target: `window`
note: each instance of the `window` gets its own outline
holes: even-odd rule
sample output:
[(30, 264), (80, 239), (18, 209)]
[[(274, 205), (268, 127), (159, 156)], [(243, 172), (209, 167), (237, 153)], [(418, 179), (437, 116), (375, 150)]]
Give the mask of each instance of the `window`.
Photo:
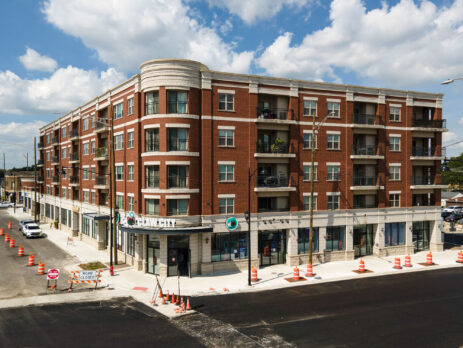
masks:
[(91, 167), (91, 176), (92, 180), (95, 180), (96, 176), (96, 169), (95, 167)]
[(389, 194), (389, 197), (390, 207), (400, 207), (400, 194)]
[(157, 166), (145, 166), (145, 188), (158, 188), (159, 186), (159, 166), (155, 165)]
[[(304, 149), (312, 149), (312, 137), (313, 133), (304, 133), (304, 143), (303, 145)], [(317, 147), (317, 134), (315, 134), (315, 140), (314, 138), (315, 146), (315, 150)]]
[(233, 147), (234, 145), (234, 130), (229, 130), (219, 129), (219, 146), (229, 147)]
[(46, 175), (48, 179), (49, 177), (50, 179), (50, 171), (48, 168), (46, 172), (48, 174)]
[(47, 187), (47, 194), (50, 194), (50, 187)]
[(96, 195), (95, 191), (92, 191), (91, 193), (92, 203), (95, 204), (96, 204)]
[(128, 115), (132, 115), (134, 112), (134, 98), (130, 98), (127, 100), (128, 108)]
[(328, 102), (328, 113), (329, 117), (339, 118), (340, 116), (340, 103), (338, 102)]
[(47, 152), (47, 161), (50, 161), (51, 156), (50, 152)]
[(88, 203), (89, 201), (89, 191), (83, 191), (83, 201)]
[(50, 134), (47, 134), (46, 137), (46, 143), (50, 143)]
[(116, 180), (117, 181), (123, 181), (123, 171), (124, 167), (122, 166), (115, 166)]
[(63, 168), (61, 174), (63, 179), (66, 179), (67, 171), (67, 170)]
[(145, 208), (146, 212), (144, 212), (148, 215), (159, 215), (159, 199), (145, 199)]
[(83, 155), (88, 155), (89, 153), (89, 143), (87, 142), (88, 143), (84, 143), (83, 146)]
[(386, 223), (385, 226), (385, 246), (405, 245), (405, 222), (399, 222), (395, 223)]
[(65, 138), (66, 136), (66, 127), (63, 127), (62, 130), (62, 138)]
[(339, 179), (339, 175), (340, 167), (338, 166), (327, 166), (327, 181), (338, 181)]
[(219, 198), (219, 214), (233, 214), (234, 210), (234, 198)]
[(133, 233), (127, 233), (127, 253), (132, 256), (135, 256), (135, 247), (136, 235)]
[(305, 100), (304, 103), (304, 116), (307, 116), (316, 117), (317, 105), (317, 101), (307, 100)]
[[(304, 181), (309, 181), (311, 180), (311, 176), (312, 172), (311, 169), (311, 165), (304, 165)], [(315, 165), (314, 168), (314, 181), (318, 180), (317, 179), (317, 165)]]
[(116, 199), (115, 203), (116, 205), (116, 209), (120, 209), (123, 210), (124, 208), (123, 200), (124, 196), (122, 195), (116, 194)]
[(336, 134), (328, 134), (327, 137), (328, 141), (327, 145), (327, 149), (332, 150), (337, 150), (341, 147), (339, 147), (340, 143), (340, 135)]
[[(310, 209), (310, 196), (304, 196), (304, 203), (303, 201), (304, 206), (304, 210), (309, 211)], [(314, 195), (312, 201), (313, 208), (311, 209), (316, 210), (317, 208), (317, 196)]]
[(145, 132), (145, 152), (159, 151), (159, 129), (155, 128), (157, 129), (147, 129)]
[(65, 159), (66, 157), (66, 148), (62, 148), (62, 158)]
[(188, 199), (168, 199), (167, 202), (167, 215), (171, 216), (174, 215), (187, 215), (188, 211)]
[(327, 227), (326, 232), (326, 251), (333, 251), (344, 250), (345, 244), (345, 226), (336, 226), (332, 227)]
[[(91, 224), (91, 220), (89, 218), (83, 217), (82, 220), (82, 232), (86, 235), (90, 235)], [(88, 192), (87, 193), (88, 195)], [(85, 197), (85, 194), (84, 195)]]
[(96, 150), (96, 144), (95, 140), (92, 140), (91, 143), (91, 148), (92, 154), (95, 154)]
[(168, 188), (187, 188), (188, 184), (187, 182), (188, 172), (188, 166), (180, 166), (170, 165), (172, 166), (168, 166)]
[(327, 195), (327, 209), (330, 210), (334, 210), (339, 209), (339, 195)]
[(219, 165), (219, 180), (220, 182), (225, 181), (233, 181), (234, 179), (234, 165)]
[(231, 232), (227, 233), (213, 233), (211, 237), (211, 262), (228, 261), (238, 259), (243, 259), (247, 258), (247, 238), (245, 232)]
[(114, 117), (115, 119), (119, 119), (122, 118), (123, 114), (123, 103), (119, 103), (119, 104), (113, 106), (113, 111)]
[(391, 136), (390, 139), (390, 151), (396, 151), (394, 152), (400, 151), (400, 137), (395, 137)]
[(390, 121), (396, 122), (400, 122), (400, 114), (401, 108), (397, 107), (390, 107)]
[(84, 168), (82, 169), (83, 173), (83, 178), (84, 180), (88, 180), (89, 178), (89, 168)]
[(62, 193), (62, 197), (65, 198), (66, 198), (67, 189), (65, 188), (63, 188)]
[(168, 128), (168, 151), (187, 151), (188, 131), (188, 129), (180, 128)]
[(83, 131), (85, 131), (89, 129), (89, 121), (88, 117), (86, 118), (84, 118), (83, 121)]
[(128, 181), (134, 181), (134, 165), (128, 165)]
[(134, 148), (134, 132), (132, 131), (133, 132), (128, 132), (127, 135), (127, 148)]
[(118, 134), (120, 135), (115, 135), (114, 138), (115, 150), (121, 150), (123, 147), (123, 134)]
[(167, 91), (167, 113), (171, 113), (186, 114), (187, 112), (187, 93), (185, 92), (173, 91)]
[(222, 111), (234, 111), (234, 96), (233, 94), (219, 93), (219, 110)]
[(400, 180), (400, 167), (398, 166), (390, 166), (390, 179), (391, 181), (395, 181)]
[(133, 211), (134, 209), (134, 197), (132, 196), (128, 196), (128, 209), (129, 211)]
[[(298, 240), (297, 238), (298, 246), (298, 254), (308, 254), (309, 252), (309, 244), (310, 228), (298, 228)], [(319, 228), (317, 227), (313, 228), (312, 245), (312, 251), (314, 252), (318, 252), (319, 250)]]
[(150, 92), (152, 93), (147, 93), (145, 96), (145, 115), (158, 114), (159, 112), (159, 93), (157, 92)]

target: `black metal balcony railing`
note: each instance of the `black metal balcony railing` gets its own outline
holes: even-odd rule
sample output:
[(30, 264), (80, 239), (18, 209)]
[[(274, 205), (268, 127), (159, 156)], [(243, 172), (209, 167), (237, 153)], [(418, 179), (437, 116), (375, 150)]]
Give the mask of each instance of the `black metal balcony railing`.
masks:
[(78, 161), (79, 159), (79, 153), (77, 152), (75, 152), (71, 154), (70, 160), (73, 161)]
[[(187, 139), (178, 139), (174, 140), (169, 140), (168, 143), (168, 151), (187, 151), (187, 143), (188, 143)], [(159, 149), (159, 144), (158, 147)]]
[(95, 157), (99, 158), (103, 157), (107, 157), (107, 148), (105, 147), (99, 147), (101, 148), (97, 148), (95, 152)]
[(418, 156), (427, 157), (436, 156), (436, 150), (435, 148), (425, 147), (413, 147), (412, 150), (412, 156)]
[(413, 127), (432, 128), (446, 128), (446, 121), (445, 119), (439, 120), (430, 120), (416, 119), (412, 119), (412, 125)]
[(259, 205), (258, 210), (258, 212), (278, 212), (287, 211), (290, 209), (286, 207), (286, 208), (267, 207), (260, 207)]
[(378, 207), (376, 203), (356, 203), (354, 202), (353, 208), (356, 209), (365, 209), (376, 208)]
[(37, 179), (38, 182), (43, 182), (44, 181), (44, 177), (42, 176), (38, 176)]
[(94, 184), (101, 186), (108, 186), (108, 177), (106, 176), (97, 176), (96, 179), (96, 183)]
[(377, 180), (377, 178), (373, 176), (358, 176), (353, 178), (353, 185), (356, 186), (376, 186)]
[(59, 158), (60, 157), (54, 156), (51, 158), (51, 162), (54, 163), (59, 163)]
[(94, 121), (96, 131), (97, 130), (109, 130), (108, 119), (106, 118), (98, 118), (100, 119), (96, 119), (95, 123)]
[(274, 143), (266, 143), (258, 142), (257, 145), (257, 152), (260, 153), (276, 153), (285, 154), (289, 153), (289, 144), (287, 143), (276, 142)]
[(381, 116), (376, 115), (372, 114), (354, 114), (354, 124), (365, 125), (381, 125), (383, 124)]
[(70, 132), (70, 138), (79, 137), (79, 131), (76, 129), (72, 129)]
[(363, 146), (354, 146), (353, 151), (353, 155), (376, 156), (374, 155), (381, 154), (380, 149), (375, 145), (365, 145)]
[(434, 180), (435, 178), (431, 176), (426, 176), (424, 177), (412, 177), (412, 185), (434, 185)]
[(71, 176), (70, 179), (70, 183), (73, 184), (78, 184), (79, 182), (79, 177), (77, 176)]
[(51, 139), (51, 143), (54, 144), (58, 144), (59, 142), (59, 138), (57, 137), (52, 137)]
[(288, 115), (290, 112), (290, 110), (286, 108), (257, 108), (257, 118), (262, 119), (271, 119), (286, 120), (288, 119)]
[(257, 186), (260, 187), (288, 187), (289, 183), (289, 179), (288, 177), (284, 175), (274, 176), (265, 175), (261, 175), (257, 177)]
[(39, 142), (38, 144), (37, 142), (37, 148), (40, 149), (44, 147), (43, 143)]
[(145, 182), (145, 188), (159, 188), (159, 176), (154, 176), (156, 177), (146, 177)]
[(52, 179), (52, 183), (59, 183), (59, 176), (53, 176)]
[(38, 160), (37, 161), (37, 165), (43, 165), (44, 163), (45, 162), (41, 159), (40, 159)]
[(168, 175), (168, 188), (187, 188), (188, 178), (187, 176), (174, 175), (170, 175), (169, 177)]

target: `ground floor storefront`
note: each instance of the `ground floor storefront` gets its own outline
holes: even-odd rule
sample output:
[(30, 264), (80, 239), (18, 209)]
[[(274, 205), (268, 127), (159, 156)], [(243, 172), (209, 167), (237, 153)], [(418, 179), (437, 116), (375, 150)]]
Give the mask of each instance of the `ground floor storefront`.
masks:
[[(41, 220), (63, 230), (100, 250), (111, 250), (112, 242), (116, 244), (118, 261), (132, 265), (138, 271), (165, 276), (208, 274), (234, 271), (247, 269), (249, 253), (253, 267), (259, 268), (279, 264), (291, 266), (308, 263), (310, 231), (308, 212), (253, 214), (251, 218), (249, 247), (248, 238), (248, 227), (244, 216), (236, 216), (238, 223), (234, 230), (229, 231), (224, 221), (229, 217), (223, 215), (186, 217), (182, 216), (165, 218), (137, 216), (133, 215), (132, 224), (127, 224), (129, 213), (121, 213), (122, 221), (118, 224), (115, 238), (111, 238), (110, 210), (105, 208), (44, 195), (38, 203)], [(440, 212), (440, 207), (415, 207), (398, 209), (370, 209), (342, 211), (316, 212), (314, 216), (312, 242), (314, 263), (349, 260), (370, 255), (386, 256), (413, 253), (425, 250), (439, 251), (443, 249)], [(34, 205), (34, 200), (25, 207), (29, 212), (33, 213)]]

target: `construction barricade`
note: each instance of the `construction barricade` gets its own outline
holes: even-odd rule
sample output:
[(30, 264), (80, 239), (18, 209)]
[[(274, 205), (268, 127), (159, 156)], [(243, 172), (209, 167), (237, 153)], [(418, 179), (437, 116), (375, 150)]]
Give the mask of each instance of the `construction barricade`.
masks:
[(70, 285), (68, 291), (71, 292), (73, 288), (73, 284), (95, 284), (95, 289), (97, 289), (98, 285), (101, 281), (102, 272), (101, 270), (87, 271), (82, 271), (76, 270), (78, 271), (71, 271), (69, 278), (69, 283)]

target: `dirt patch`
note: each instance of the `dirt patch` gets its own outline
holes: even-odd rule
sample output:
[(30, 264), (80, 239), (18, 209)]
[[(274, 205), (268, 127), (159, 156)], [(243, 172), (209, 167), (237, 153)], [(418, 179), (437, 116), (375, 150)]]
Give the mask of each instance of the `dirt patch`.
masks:
[(89, 270), (106, 269), (107, 267), (107, 266), (100, 262), (91, 262), (84, 264), (80, 264), (79, 267), (84, 270)]

